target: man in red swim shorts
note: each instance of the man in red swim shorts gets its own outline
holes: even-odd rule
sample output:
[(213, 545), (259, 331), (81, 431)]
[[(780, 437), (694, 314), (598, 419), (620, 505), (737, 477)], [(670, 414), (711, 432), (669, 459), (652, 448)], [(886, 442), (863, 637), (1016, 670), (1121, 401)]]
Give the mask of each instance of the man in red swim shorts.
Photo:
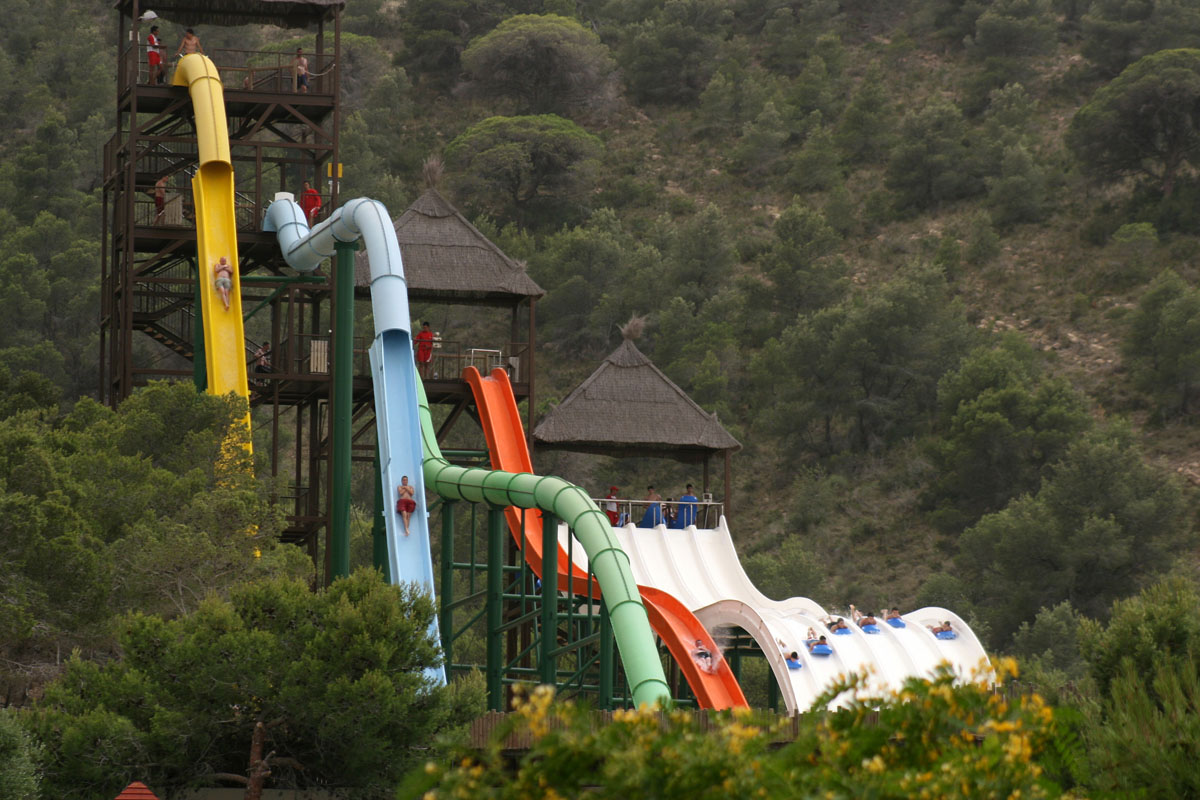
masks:
[(409, 525), (409, 521), (412, 513), (416, 510), (415, 495), (415, 488), (408, 483), (408, 476), (402, 476), (401, 483), (398, 487), (398, 491), (399, 497), (397, 501), (396, 508), (402, 519), (404, 530), (406, 536), (410, 534)]
[(147, 55), (149, 71), (148, 77), (150, 85), (158, 85), (165, 82), (165, 72), (163, 65), (165, 50), (158, 33), (158, 26), (152, 26), (147, 39)]

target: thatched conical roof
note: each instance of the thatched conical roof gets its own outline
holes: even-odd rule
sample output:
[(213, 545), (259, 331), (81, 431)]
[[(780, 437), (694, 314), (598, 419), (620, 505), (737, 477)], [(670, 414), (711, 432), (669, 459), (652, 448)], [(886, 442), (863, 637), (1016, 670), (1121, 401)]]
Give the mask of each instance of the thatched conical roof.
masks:
[[(428, 300), (432, 299), (466, 302), (493, 302), (499, 305), (511, 305), (514, 299), (543, 296), (544, 292), (527, 274), (522, 264), (510, 258), (461, 215), (435, 188), (429, 188), (394, 223), (403, 261), (410, 298)], [(369, 262), (366, 252), (360, 251), (356, 257), (356, 282), (359, 287), (369, 287)]]
[(630, 340), (626, 339), (595, 371), (537, 425), (533, 434), (537, 446), (546, 449), (560, 449), (618, 456), (653, 455), (684, 459), (704, 457), (716, 451), (737, 450), (742, 446), (718, 421), (716, 415), (706, 412), (654, 365)]
[[(334, 11), (345, 7), (345, 0), (143, 0), (138, 4), (141, 12), (152, 10), (160, 17), (172, 23), (187, 26), (206, 24), (232, 26), (250, 24), (265, 24), (288, 28), (303, 28), (331, 15)], [(123, 0), (118, 4), (123, 13), (129, 16), (132, 12), (132, 0)]]

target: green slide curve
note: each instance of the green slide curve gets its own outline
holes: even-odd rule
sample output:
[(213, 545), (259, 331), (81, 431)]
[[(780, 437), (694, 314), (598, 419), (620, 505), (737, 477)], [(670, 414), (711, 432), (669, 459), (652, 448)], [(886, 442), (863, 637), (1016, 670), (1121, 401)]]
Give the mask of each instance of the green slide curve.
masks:
[(445, 499), (538, 509), (553, 514), (570, 525), (586, 553), (611, 619), (613, 631), (635, 706), (669, 704), (670, 693), (647, 614), (631, 571), (627, 554), (621, 549), (607, 517), (591, 500), (585, 490), (557, 477), (453, 466), (443, 457), (438, 446), (427, 399), (421, 381), (417, 381), (420, 422), (424, 448), (423, 473), (426, 486)]

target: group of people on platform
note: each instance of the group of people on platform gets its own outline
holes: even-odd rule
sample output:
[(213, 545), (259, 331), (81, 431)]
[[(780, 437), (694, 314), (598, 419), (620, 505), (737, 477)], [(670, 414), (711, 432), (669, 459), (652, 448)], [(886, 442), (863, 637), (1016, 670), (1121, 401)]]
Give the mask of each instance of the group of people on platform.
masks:
[[(637, 506), (645, 508), (636, 526), (640, 528), (652, 528), (662, 524), (671, 529), (682, 529), (696, 524), (699, 499), (694, 493), (694, 486), (689, 483), (677, 501), (670, 496), (664, 501), (653, 485), (648, 486), (645, 498)], [(628, 523), (630, 519), (626, 513), (621, 512), (618, 497), (619, 487), (611, 485), (605, 499), (604, 510), (613, 526), (620, 526)]]
[[(148, 72), (148, 84), (153, 85), (165, 85), (167, 78), (166, 48), (163, 44), (158, 25), (152, 25), (146, 40), (146, 48)], [(308, 59), (301, 47), (297, 47), (289, 65), (292, 76), (292, 86), (295, 92), (304, 93), (309, 92), (311, 72)], [(183, 56), (197, 53), (204, 54), (204, 50), (200, 40), (193, 28), (186, 28), (175, 55), (177, 59)], [(247, 74), (242, 88), (251, 89), (251, 75)], [(142, 17), (143, 21), (150, 19), (157, 19), (156, 15), (148, 14)]]

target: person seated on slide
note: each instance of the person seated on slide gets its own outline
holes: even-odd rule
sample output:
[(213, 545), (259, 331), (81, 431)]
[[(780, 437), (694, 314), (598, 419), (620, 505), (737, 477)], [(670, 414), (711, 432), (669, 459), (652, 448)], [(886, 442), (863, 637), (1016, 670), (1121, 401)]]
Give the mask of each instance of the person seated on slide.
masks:
[(849, 628), (844, 619), (839, 617), (829, 626), (831, 631), (836, 632), (840, 630), (848, 630)]
[(222, 301), (226, 311), (230, 311), (231, 303), (230, 293), (232, 286), (233, 268), (228, 262), (226, 257), (222, 256), (214, 267), (214, 286)]
[(826, 637), (822, 635), (817, 639), (808, 641), (807, 646), (811, 653), (817, 646), (822, 646), (829, 647)]
[(790, 670), (798, 670), (802, 666), (799, 660), (798, 652), (792, 651), (785, 659), (785, 663)]
[(934, 635), (945, 633), (954, 633), (950, 621), (944, 621), (941, 625), (929, 626), (929, 628)]
[(877, 621), (872, 612), (868, 612), (858, 620), (859, 627), (873, 626), (877, 625)]
[(409, 524), (412, 513), (416, 511), (415, 494), (415, 488), (408, 483), (408, 475), (402, 476), (401, 483), (398, 487), (398, 498), (396, 506), (396, 510), (400, 514), (406, 537), (410, 534)]
[(695, 647), (691, 652), (691, 656), (701, 670), (709, 674), (713, 674), (716, 670), (716, 660), (713, 655), (704, 644), (702, 640), (698, 639), (695, 642)]
[(897, 607), (893, 607), (890, 611), (887, 612), (886, 616), (886, 620), (901, 619), (901, 615)]

